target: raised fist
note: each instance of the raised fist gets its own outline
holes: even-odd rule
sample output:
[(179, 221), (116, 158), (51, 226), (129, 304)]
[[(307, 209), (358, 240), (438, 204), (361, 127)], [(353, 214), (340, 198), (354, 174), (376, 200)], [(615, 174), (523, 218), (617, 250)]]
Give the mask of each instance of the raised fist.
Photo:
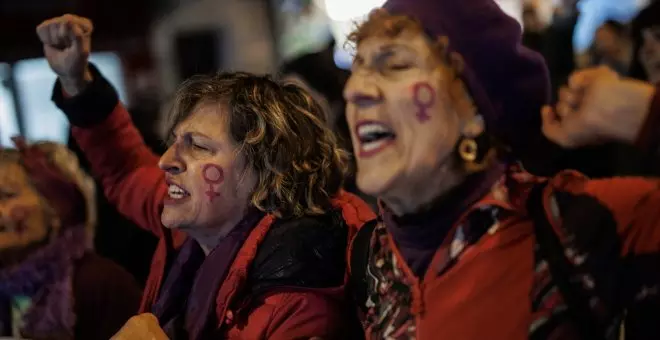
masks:
[(651, 84), (634, 80), (619, 77), (615, 72), (605, 67), (598, 67), (575, 72), (570, 78), (568, 84), (560, 89), (558, 105), (554, 108), (549, 107), (543, 108), (543, 133), (552, 141), (566, 148), (573, 148), (600, 144), (605, 142), (616, 141), (627, 143), (634, 142), (646, 118), (655, 89)]
[(59, 77), (65, 89), (69, 94), (74, 95), (91, 79), (86, 79), (91, 77), (87, 68), (88, 59), (91, 49), (91, 36), (93, 29), (93, 23), (88, 19), (68, 14), (63, 16), (50, 19), (43, 22), (36, 29), (38, 37), (43, 44), (44, 52), (50, 66)]

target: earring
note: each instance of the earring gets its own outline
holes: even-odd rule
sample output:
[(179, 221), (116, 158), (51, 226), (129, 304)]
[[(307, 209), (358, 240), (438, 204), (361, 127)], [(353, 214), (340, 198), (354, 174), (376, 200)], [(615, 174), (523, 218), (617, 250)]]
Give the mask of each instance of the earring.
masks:
[(458, 147), (458, 151), (460, 156), (463, 161), (468, 162), (473, 162), (477, 160), (478, 156), (478, 146), (477, 142), (473, 139), (469, 138), (463, 138), (460, 142)]
[(480, 172), (488, 168), (496, 154), (495, 150), (489, 143), (489, 137), (484, 133), (482, 133), (475, 138), (462, 137), (458, 144), (457, 152), (464, 165), (465, 170), (469, 173), (473, 173)]

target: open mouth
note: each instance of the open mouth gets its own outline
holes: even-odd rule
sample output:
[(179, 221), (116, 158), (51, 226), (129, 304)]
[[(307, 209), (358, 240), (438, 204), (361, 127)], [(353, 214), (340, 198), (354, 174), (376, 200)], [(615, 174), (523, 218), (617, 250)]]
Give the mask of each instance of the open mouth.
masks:
[(187, 198), (191, 195), (184, 189), (178, 185), (173, 183), (168, 183), (168, 201), (171, 203), (178, 202)]
[(360, 143), (360, 157), (368, 157), (374, 155), (393, 143), (396, 138), (396, 136), (392, 129), (388, 125), (375, 121), (364, 121), (357, 124), (356, 129), (356, 134)]

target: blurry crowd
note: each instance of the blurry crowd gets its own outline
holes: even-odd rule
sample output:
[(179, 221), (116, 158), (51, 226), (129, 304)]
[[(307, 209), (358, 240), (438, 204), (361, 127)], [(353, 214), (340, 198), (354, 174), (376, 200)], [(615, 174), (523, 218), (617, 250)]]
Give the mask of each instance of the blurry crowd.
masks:
[(554, 91), (552, 96), (557, 97), (559, 87), (566, 82), (569, 74), (578, 69), (597, 66), (607, 66), (623, 76), (628, 76), (656, 83), (660, 81), (660, 36), (658, 32), (658, 24), (660, 24), (660, 3), (653, 1), (629, 22), (619, 21), (619, 17), (604, 18), (604, 22), (597, 29), (590, 47), (583, 51), (575, 51), (574, 37), (580, 14), (577, 0), (561, 0), (556, 8), (550, 21), (546, 23), (542, 20), (538, 6), (539, 1), (526, 1), (523, 7), (523, 41), (524, 45), (542, 54), (548, 63)]

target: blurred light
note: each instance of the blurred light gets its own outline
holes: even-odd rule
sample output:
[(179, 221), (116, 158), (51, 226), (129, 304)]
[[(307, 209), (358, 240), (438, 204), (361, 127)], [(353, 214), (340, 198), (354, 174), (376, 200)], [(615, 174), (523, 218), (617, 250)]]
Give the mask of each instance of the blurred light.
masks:
[[(331, 24), (332, 30), (336, 43), (334, 58), (337, 66), (344, 69), (349, 69), (352, 63), (354, 54), (354, 46), (347, 42), (346, 38), (357, 25), (364, 21), (371, 10), (382, 6), (387, 0), (320, 0), (315, 3), (324, 9), (328, 17), (332, 20)], [(521, 0), (496, 0), (505, 13), (512, 16), (520, 22), (522, 12), (521, 8), (522, 4)], [(468, 0), (454, 0), (457, 1), (470, 1)]]
[[(50, 68), (45, 58), (19, 61), (14, 68), (14, 77), (16, 84), (16, 92), (23, 117), (25, 128), (25, 137), (30, 141), (47, 140), (62, 143), (67, 143), (69, 125), (67, 119), (54, 104), (51, 100), (52, 92), (56, 76)], [(123, 73), (120, 59), (113, 53), (96, 53), (91, 55), (90, 61), (95, 64), (104, 76), (117, 89), (121, 101), (127, 105)]]
[(279, 50), (284, 61), (288, 61), (305, 54), (318, 52), (326, 48), (332, 37), (331, 27), (331, 23), (322, 7), (317, 6), (313, 6), (310, 12), (303, 15), (299, 12), (285, 11), (280, 11), (281, 32), (279, 42)]
[(14, 101), (12, 93), (6, 85), (10, 75), (10, 67), (6, 64), (0, 64), (0, 146), (9, 147), (14, 146), (10, 138), (19, 134), (19, 130), (14, 103)]
[(597, 29), (607, 20), (614, 20), (622, 23), (626, 23), (633, 19), (641, 9), (642, 9), (650, 2), (647, 0), (581, 0), (579, 3), (580, 15), (575, 30), (573, 41), (574, 48), (577, 53), (584, 53), (591, 47)]
[(346, 21), (358, 18), (368, 14), (373, 9), (381, 6), (387, 1), (383, 0), (325, 0), (324, 3), (327, 14), (333, 21)]
[(518, 0), (495, 0), (495, 4), (496, 2), (502, 10), (504, 12), (515, 19), (522, 25), (522, 1)]

